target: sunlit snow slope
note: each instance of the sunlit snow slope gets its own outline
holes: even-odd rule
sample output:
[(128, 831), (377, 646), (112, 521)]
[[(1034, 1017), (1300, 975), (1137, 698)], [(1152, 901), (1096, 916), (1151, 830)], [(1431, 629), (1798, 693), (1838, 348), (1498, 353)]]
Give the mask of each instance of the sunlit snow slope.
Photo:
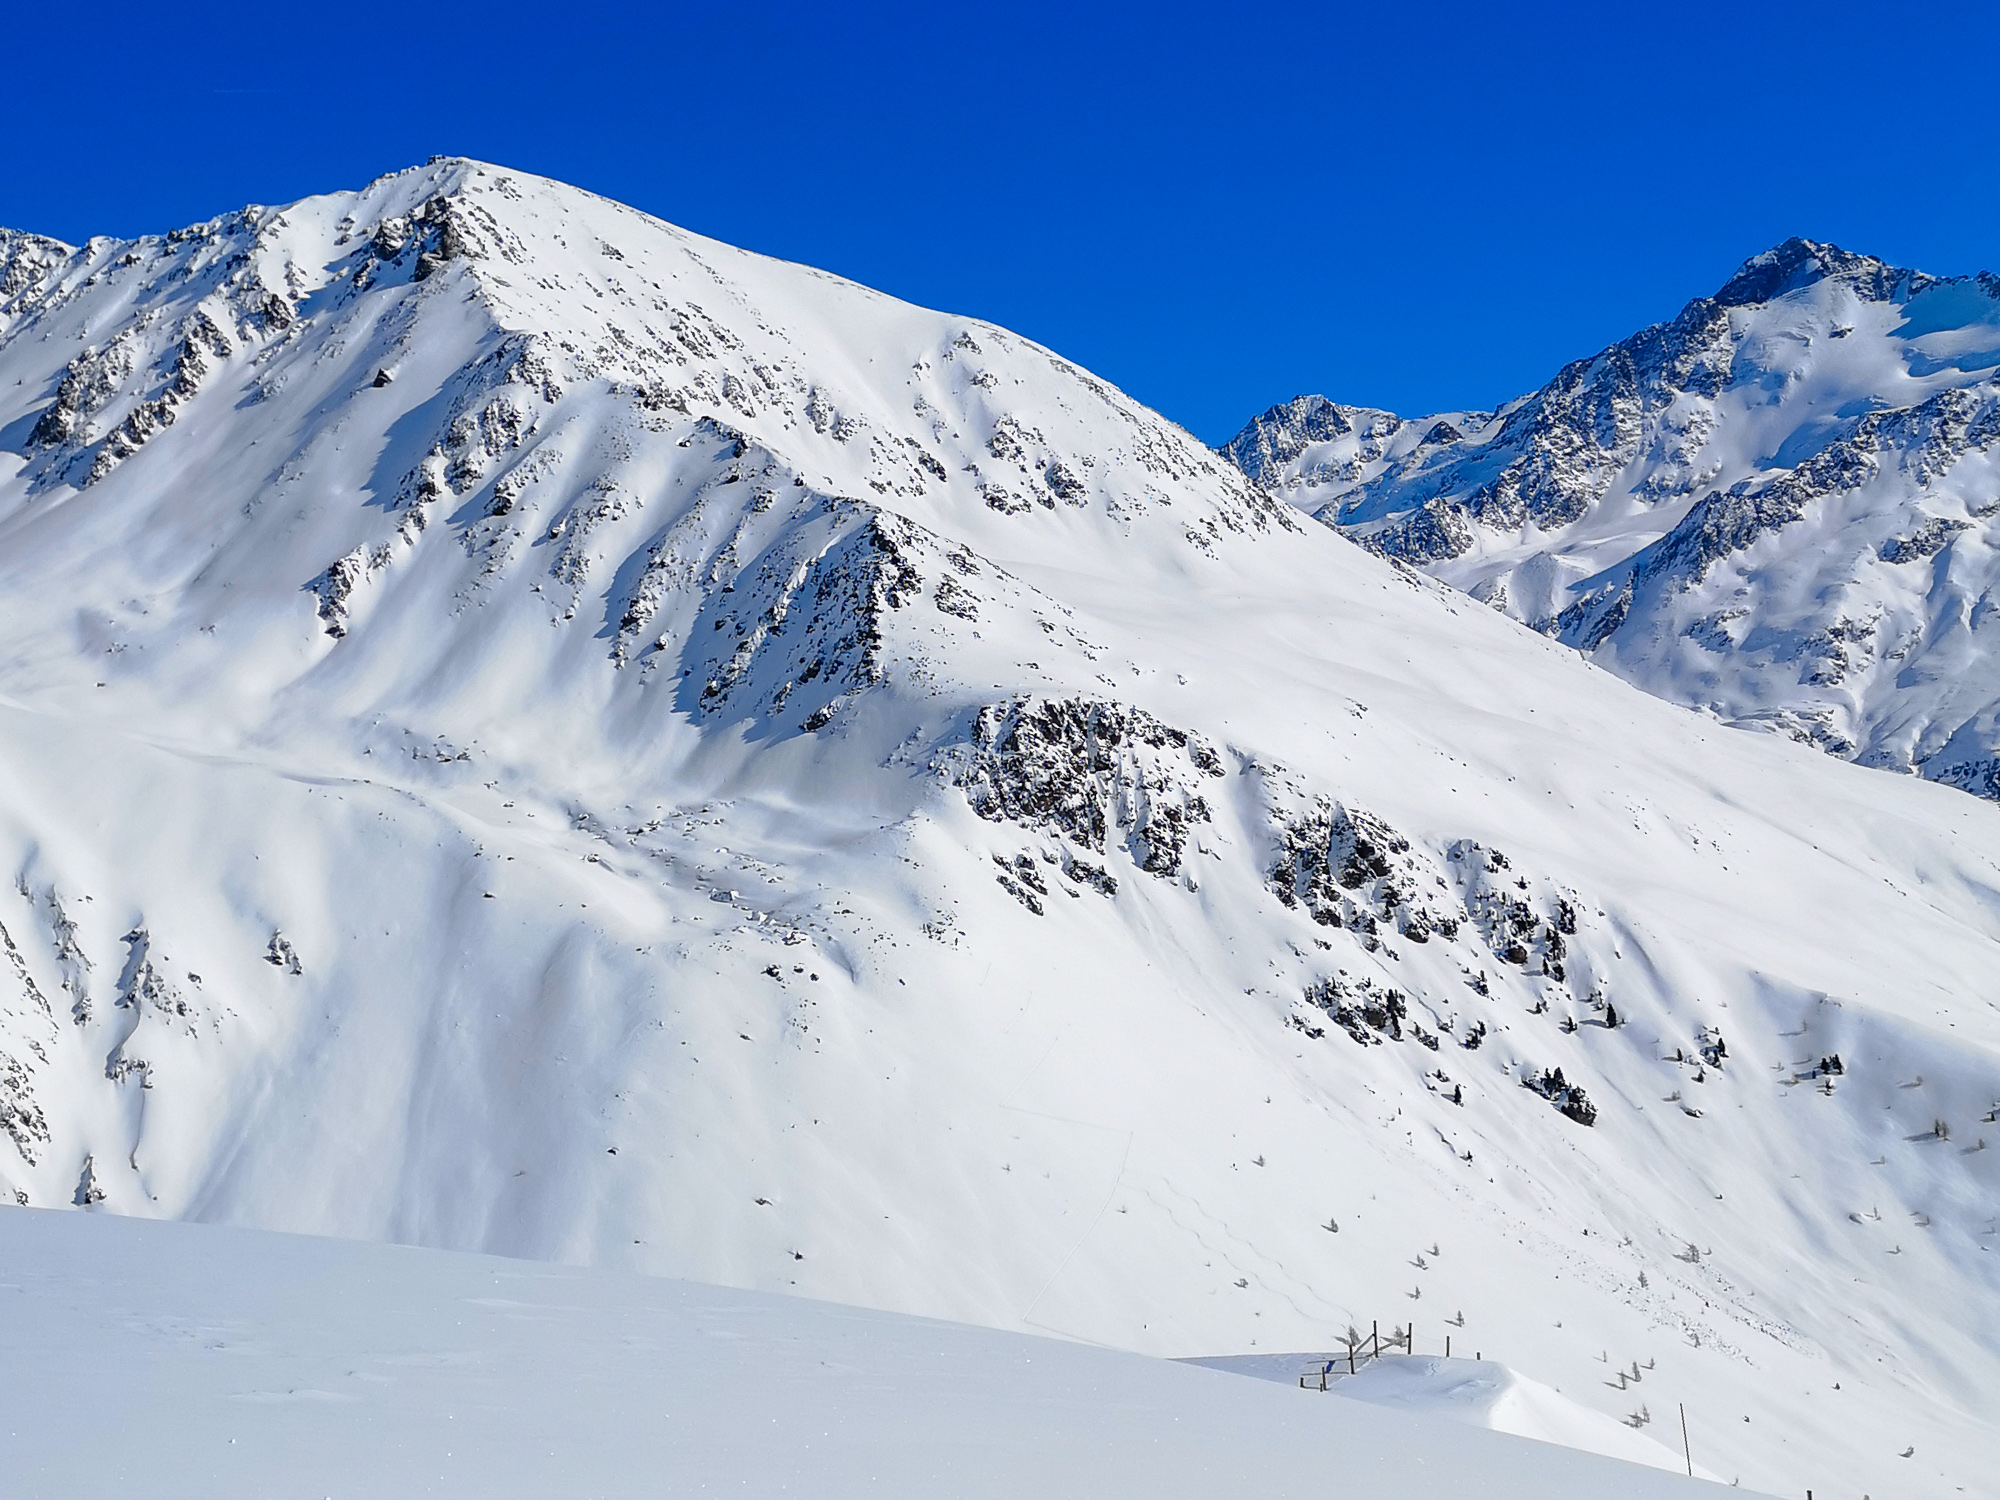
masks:
[(1403, 1382), (1399, 1413), (1114, 1351), (764, 1294), (452, 1253), (219, 1229), (25, 1212), (0, 1217), (0, 1359), (36, 1376), (11, 1388), (3, 1438), (9, 1500), (140, 1493), (152, 1500), (417, 1495), (495, 1500), (748, 1494), (1014, 1500), (1029, 1495), (1207, 1500), (1226, 1494), (1306, 1495), (1338, 1483), (1428, 1500), (1537, 1500), (1553, 1491), (1582, 1500), (1695, 1500), (1698, 1482), (1438, 1420), (1442, 1409), (1477, 1427), (1469, 1405), (1427, 1404)]
[(1225, 450), (1263, 483), (1379, 550), (1413, 563), (1572, 645), (1641, 687), (1741, 725), (1779, 731), (1843, 757), (2000, 798), (2000, 669), (1991, 596), (2000, 576), (1994, 529), (2000, 493), (2000, 278), (1938, 278), (1796, 239), (1750, 261), (1714, 296), (1694, 299), (1677, 317), (1565, 368), (1547, 386), (1492, 413), (1455, 413), (1407, 421), (1306, 396), (1257, 417)]
[(1631, 689), (1567, 649), (1296, 514), (1171, 424), (1016, 336), (697, 238), (577, 190), (474, 163), (441, 161), (344, 193), (133, 242), (8, 240), (0, 339), (0, 914), (0, 1180), (20, 1200), (618, 1265), (1185, 1355), (1328, 1347), (1371, 1322), (1457, 1338), (1655, 1439), (1683, 1401), (1714, 1473), (1779, 1493), (1950, 1495), (1994, 1464), (2000, 1345), (1995, 1258), (2000, 827), (1988, 804), (1718, 726)]

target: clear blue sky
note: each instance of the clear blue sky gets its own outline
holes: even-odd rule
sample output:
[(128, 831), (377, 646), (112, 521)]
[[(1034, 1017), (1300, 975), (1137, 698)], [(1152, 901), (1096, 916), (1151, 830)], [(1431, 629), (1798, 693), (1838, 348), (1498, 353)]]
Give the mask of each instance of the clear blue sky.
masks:
[(1213, 442), (1268, 404), (1305, 390), (1411, 413), (1496, 402), (1539, 384), (1559, 367), (1719, 286), (1739, 260), (1796, 232), (1947, 274), (2000, 266), (2000, 93), (1990, 10), (1841, 4), (1141, 6), (1017, 5), (441, 4), (36, 6), (9, 15), (0, 223), (70, 239), (161, 230), (240, 206), (348, 186), (439, 153), (471, 155), (564, 179), (737, 244), (833, 269), (905, 298), (998, 320), (1097, 370)]

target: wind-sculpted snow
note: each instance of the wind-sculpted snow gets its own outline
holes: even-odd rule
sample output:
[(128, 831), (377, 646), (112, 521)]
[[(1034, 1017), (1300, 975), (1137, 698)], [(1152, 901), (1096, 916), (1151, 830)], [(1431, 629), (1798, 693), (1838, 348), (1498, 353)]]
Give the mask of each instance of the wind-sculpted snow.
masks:
[[(2000, 1015), (1985, 999), (2000, 933), (2000, 838), (1978, 802), (1715, 725), (1650, 698), (1405, 565), (1349, 545), (1117, 390), (1007, 332), (718, 245), (556, 183), (443, 160), (348, 193), (230, 216), (179, 235), (66, 249), (13, 239), (0, 352), (0, 854), (0, 1194), (36, 1205), (215, 1220), (643, 1268), (1178, 1354), (1327, 1347), (1373, 1321), (1453, 1335), (1637, 1429), (1685, 1398), (1710, 1468), (1761, 1488), (1949, 1495), (1991, 1466), (2000, 1367), (1992, 1244)], [(1946, 487), (1986, 460), (1972, 403), (1829, 430), (1822, 464)], [(1746, 627), (1706, 594), (1817, 513), (1769, 474), (1741, 496), (1781, 522), (1739, 550), (1635, 582), (1629, 620), (1671, 593), (1714, 640)], [(1896, 579), (1948, 575), (1983, 546), (1977, 517), (1941, 502), (1858, 535), (1847, 559)], [(1510, 412), (1419, 424), (1310, 408), (1333, 471), (1458, 450)], [(1552, 515), (1610, 460), (1573, 445), (1575, 464), (1524, 460), (1491, 503)], [(1864, 659), (1873, 617), (1850, 613), (1816, 660)], [(1618, 401), (1582, 372), (1568, 410), (1618, 414)], [(1689, 336), (1682, 390), (1708, 380)], [(1646, 1367), (1644, 1399), (1609, 1372)]]
[(1752, 260), (1714, 297), (1695, 299), (1676, 318), (1566, 368), (1549, 385), (1493, 414), (1382, 423), (1388, 442), (1363, 452), (1323, 414), (1348, 410), (1310, 396), (1263, 414), (1223, 451), (1251, 477), (1384, 554), (1408, 561), (1581, 650), (1642, 688), (1746, 726), (1774, 729), (1849, 759), (2000, 796), (2000, 660), (1982, 638), (1995, 571), (1986, 533), (1999, 509), (2000, 282), (1991, 277), (1940, 279), (1810, 241), (1794, 240)]

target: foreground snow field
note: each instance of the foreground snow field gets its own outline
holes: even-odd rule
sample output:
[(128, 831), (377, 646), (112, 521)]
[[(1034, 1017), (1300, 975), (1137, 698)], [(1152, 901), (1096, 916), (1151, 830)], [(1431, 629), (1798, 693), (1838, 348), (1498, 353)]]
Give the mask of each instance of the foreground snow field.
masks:
[(571, 188), (475, 163), (443, 160), (346, 192), (131, 242), (0, 245), (0, 1182), (17, 1203), (284, 1229), (649, 1271), (1181, 1356), (1330, 1348), (1371, 1322), (1469, 1346), (1654, 1441), (1686, 1402), (1712, 1472), (1773, 1493), (1945, 1497), (1977, 1489), (2000, 1463), (2000, 1124), (2000, 810), (1954, 791), (1727, 729), (1639, 692), (1554, 642), (1295, 513), (1155, 413), (1013, 334), (701, 239)]
[(1431, 1500), (1536, 1500), (1549, 1495), (1655, 1500), (1714, 1493), (1699, 1482), (1443, 1421), (1081, 1345), (689, 1283), (434, 1251), (34, 1211), (0, 1212), (0, 1361), (10, 1373), (0, 1485), (13, 1500), (60, 1500), (123, 1493), (157, 1498), (470, 1496), (483, 1500), (699, 1495), (927, 1497), (1304, 1496), (1359, 1489)]

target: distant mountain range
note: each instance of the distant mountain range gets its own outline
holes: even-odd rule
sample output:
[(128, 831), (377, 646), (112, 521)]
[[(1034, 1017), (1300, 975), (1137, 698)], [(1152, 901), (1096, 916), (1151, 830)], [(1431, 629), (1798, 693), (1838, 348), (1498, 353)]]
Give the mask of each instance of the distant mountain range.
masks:
[(1696, 298), (1678, 316), (1564, 368), (1544, 388), (1495, 410), (1406, 419), (1305, 396), (1256, 417), (1223, 451), (1256, 482), (1381, 553), (1413, 564), (1578, 650), (1644, 689), (1738, 725), (1780, 731), (1844, 758), (2000, 798), (2000, 627), (1993, 607), (2000, 557), (2000, 278), (1939, 278), (1799, 238), (1752, 259), (1712, 297)]

